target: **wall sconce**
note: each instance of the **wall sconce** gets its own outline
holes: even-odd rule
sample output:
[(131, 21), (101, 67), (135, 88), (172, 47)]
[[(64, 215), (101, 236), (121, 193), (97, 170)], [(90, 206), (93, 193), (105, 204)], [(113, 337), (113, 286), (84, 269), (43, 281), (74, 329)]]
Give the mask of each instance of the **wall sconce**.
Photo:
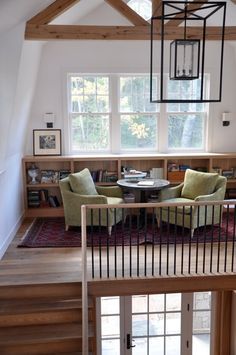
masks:
[(51, 112), (46, 112), (48, 113), (44, 113), (44, 121), (46, 124), (47, 128), (53, 128), (53, 124), (55, 121), (55, 114)]
[(223, 112), (222, 115), (222, 125), (225, 127), (230, 125), (230, 121), (232, 118), (232, 113), (227, 112)]

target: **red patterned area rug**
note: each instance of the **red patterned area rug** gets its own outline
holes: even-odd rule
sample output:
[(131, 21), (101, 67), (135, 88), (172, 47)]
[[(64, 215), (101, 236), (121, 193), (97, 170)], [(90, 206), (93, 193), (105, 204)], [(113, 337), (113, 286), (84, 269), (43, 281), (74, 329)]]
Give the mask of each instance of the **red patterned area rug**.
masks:
[[(228, 219), (224, 216), (221, 228), (217, 225), (213, 226), (201, 227), (195, 230), (193, 238), (190, 238), (190, 231), (181, 227), (169, 226), (163, 223), (163, 228), (159, 229), (156, 224), (148, 223), (147, 230), (143, 229), (138, 229), (135, 221), (131, 227), (129, 219), (123, 227), (121, 223), (112, 228), (112, 234), (109, 238), (106, 227), (99, 228), (94, 226), (93, 234), (88, 226), (87, 236), (88, 246), (136, 245), (146, 243), (163, 244), (168, 243), (183, 243), (210, 242), (212, 240), (215, 242), (223, 242), (226, 240), (230, 241), (235, 240), (235, 226), (232, 213)], [(71, 227), (67, 232), (65, 229), (64, 218), (56, 217), (58, 218), (36, 218), (18, 246), (19, 247), (39, 248), (42, 247), (81, 247), (81, 232), (80, 227)]]

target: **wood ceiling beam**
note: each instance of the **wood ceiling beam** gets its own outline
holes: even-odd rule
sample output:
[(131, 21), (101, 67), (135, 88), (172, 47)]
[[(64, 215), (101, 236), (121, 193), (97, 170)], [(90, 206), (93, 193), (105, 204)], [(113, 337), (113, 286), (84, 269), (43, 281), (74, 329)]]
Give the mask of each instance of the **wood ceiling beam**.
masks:
[[(187, 5), (187, 10), (190, 11), (195, 12), (197, 10), (201, 8), (201, 6), (196, 6), (195, 2), (202, 2), (203, 4), (208, 2), (208, 0), (193, 0), (192, 3)], [(168, 27), (178, 26), (184, 21), (180, 19), (178, 20), (174, 20), (174, 19), (179, 17), (179, 15), (175, 15), (172, 20), (170, 20), (166, 25), (165, 23), (165, 28)], [(187, 13), (187, 17), (191, 16), (190, 15), (190, 13)]]
[(80, 1), (81, 0), (56, 0), (50, 5), (46, 8), (30, 19), (27, 23), (30, 24), (46, 25), (70, 8)]
[[(152, 16), (155, 17), (160, 16), (162, 12), (162, 0), (152, 0)], [(153, 27), (155, 31), (155, 32), (159, 33), (161, 28), (161, 21), (154, 21), (153, 23)]]
[(160, 16), (162, 11), (162, 0), (152, 0), (152, 16)]
[[(149, 26), (96, 26), (62, 25), (42, 25), (26, 24), (25, 39), (28, 40), (76, 40), (80, 39), (89, 40), (150, 40), (150, 30)], [(214, 27), (207, 27), (206, 40), (221, 40), (221, 27)], [(172, 40), (177, 38), (182, 35), (182, 29), (174, 26), (175, 27), (169, 27), (165, 34), (165, 40)], [(202, 27), (188, 27), (188, 32), (186, 38), (193, 39), (201, 38), (202, 34)], [(236, 26), (225, 27), (225, 40), (236, 40)], [(154, 37), (156, 40), (160, 40), (160, 34), (156, 33)]]
[(127, 19), (134, 25), (137, 26), (149, 25), (149, 23), (138, 14), (134, 11), (125, 3), (121, 0), (105, 0), (105, 2), (111, 6)]

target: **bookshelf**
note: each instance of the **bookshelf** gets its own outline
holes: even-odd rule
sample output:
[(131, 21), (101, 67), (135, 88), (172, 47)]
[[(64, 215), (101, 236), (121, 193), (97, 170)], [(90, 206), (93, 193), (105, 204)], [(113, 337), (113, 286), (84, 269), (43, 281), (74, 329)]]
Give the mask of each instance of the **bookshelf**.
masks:
[[(99, 185), (112, 185), (116, 184), (116, 180), (122, 178), (122, 173), (123, 168), (130, 168), (141, 171), (152, 172), (154, 175), (158, 170), (158, 177), (169, 180), (173, 186), (182, 182), (184, 178), (185, 169), (188, 167), (196, 170), (211, 172), (217, 169), (223, 174), (229, 173), (228, 177), (227, 188), (232, 194), (236, 189), (236, 153), (203, 153), (201, 154), (132, 154), (127, 155), (121, 154), (114, 154), (98, 156), (85, 155), (81, 156), (25, 156), (22, 161), (23, 167), (24, 195), (25, 216), (41, 217), (46, 216), (62, 216), (64, 215), (59, 186), (59, 179), (65, 177), (68, 173), (80, 171), (86, 167), (90, 170), (96, 184)], [(36, 178), (37, 184), (30, 184), (31, 180), (28, 174), (28, 169), (34, 164), (40, 171), (40, 175)], [(51, 204), (47, 201), (50, 195)]]

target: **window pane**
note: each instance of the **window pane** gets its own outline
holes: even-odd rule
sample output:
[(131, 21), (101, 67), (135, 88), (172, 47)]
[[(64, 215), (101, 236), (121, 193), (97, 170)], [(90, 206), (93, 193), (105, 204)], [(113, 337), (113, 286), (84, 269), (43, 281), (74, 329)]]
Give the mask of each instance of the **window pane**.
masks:
[(151, 337), (153, 338), (149, 338), (149, 355), (163, 355), (164, 353), (164, 337)]
[(172, 336), (170, 337), (166, 337), (166, 355), (180, 355), (180, 336)]
[(152, 312), (163, 312), (164, 310), (164, 299), (165, 295), (163, 294), (159, 294), (157, 295), (149, 295), (149, 311)]
[(147, 295), (143, 295), (139, 296), (132, 296), (132, 313), (142, 313), (147, 312), (147, 302), (148, 298)]
[(150, 314), (149, 317), (149, 335), (163, 335), (164, 333), (164, 314)]
[(135, 338), (135, 339), (133, 338), (135, 342), (134, 341), (133, 345), (137, 345), (133, 348), (132, 349), (132, 355), (146, 355), (148, 354), (147, 349), (147, 338)]
[(204, 115), (188, 114), (170, 114), (168, 120), (168, 147), (171, 148), (199, 148), (197, 149), (203, 148), (203, 137), (204, 119)]
[(156, 116), (142, 115), (121, 115), (121, 145), (122, 149), (138, 149), (142, 148), (147, 149), (155, 149), (157, 145), (157, 121)]
[(211, 292), (198, 292), (194, 293), (193, 309), (196, 310), (196, 309), (201, 310), (205, 309), (206, 310), (211, 308)]
[(132, 318), (132, 332), (133, 336), (147, 336), (148, 334), (147, 319), (147, 315), (133, 315)]
[(166, 294), (166, 311), (174, 311), (181, 310), (181, 294), (179, 293), (175, 293), (177, 294)]
[(109, 116), (101, 115), (100, 116), (96, 115), (80, 115), (72, 117), (72, 150), (76, 151), (77, 150), (91, 151), (96, 150), (107, 150), (109, 147)]
[(179, 313), (167, 313), (166, 316), (166, 334), (180, 334), (181, 332), (181, 314)]
[(119, 314), (120, 310), (119, 304), (120, 305), (119, 301), (119, 297), (102, 297), (101, 300), (101, 314)]
[(102, 355), (120, 355), (120, 340), (118, 339), (112, 339), (108, 340), (102, 340)]
[(198, 354), (205, 355), (210, 355), (210, 335), (208, 334), (199, 334), (197, 335), (193, 335), (192, 344), (192, 354), (195, 355), (200, 355)]
[(120, 317), (118, 316), (102, 316), (101, 319), (101, 332), (102, 338), (106, 338), (110, 337), (112, 338), (121, 336), (120, 335)]
[(193, 333), (196, 334), (205, 334), (210, 333), (211, 311), (194, 311), (193, 314)]
[[(134, 112), (157, 112), (157, 105), (150, 102), (150, 81), (149, 77), (145, 76), (136, 76), (132, 77), (120, 77), (120, 112), (125, 112), (129, 113)], [(154, 79), (152, 84), (156, 85), (156, 80)]]

